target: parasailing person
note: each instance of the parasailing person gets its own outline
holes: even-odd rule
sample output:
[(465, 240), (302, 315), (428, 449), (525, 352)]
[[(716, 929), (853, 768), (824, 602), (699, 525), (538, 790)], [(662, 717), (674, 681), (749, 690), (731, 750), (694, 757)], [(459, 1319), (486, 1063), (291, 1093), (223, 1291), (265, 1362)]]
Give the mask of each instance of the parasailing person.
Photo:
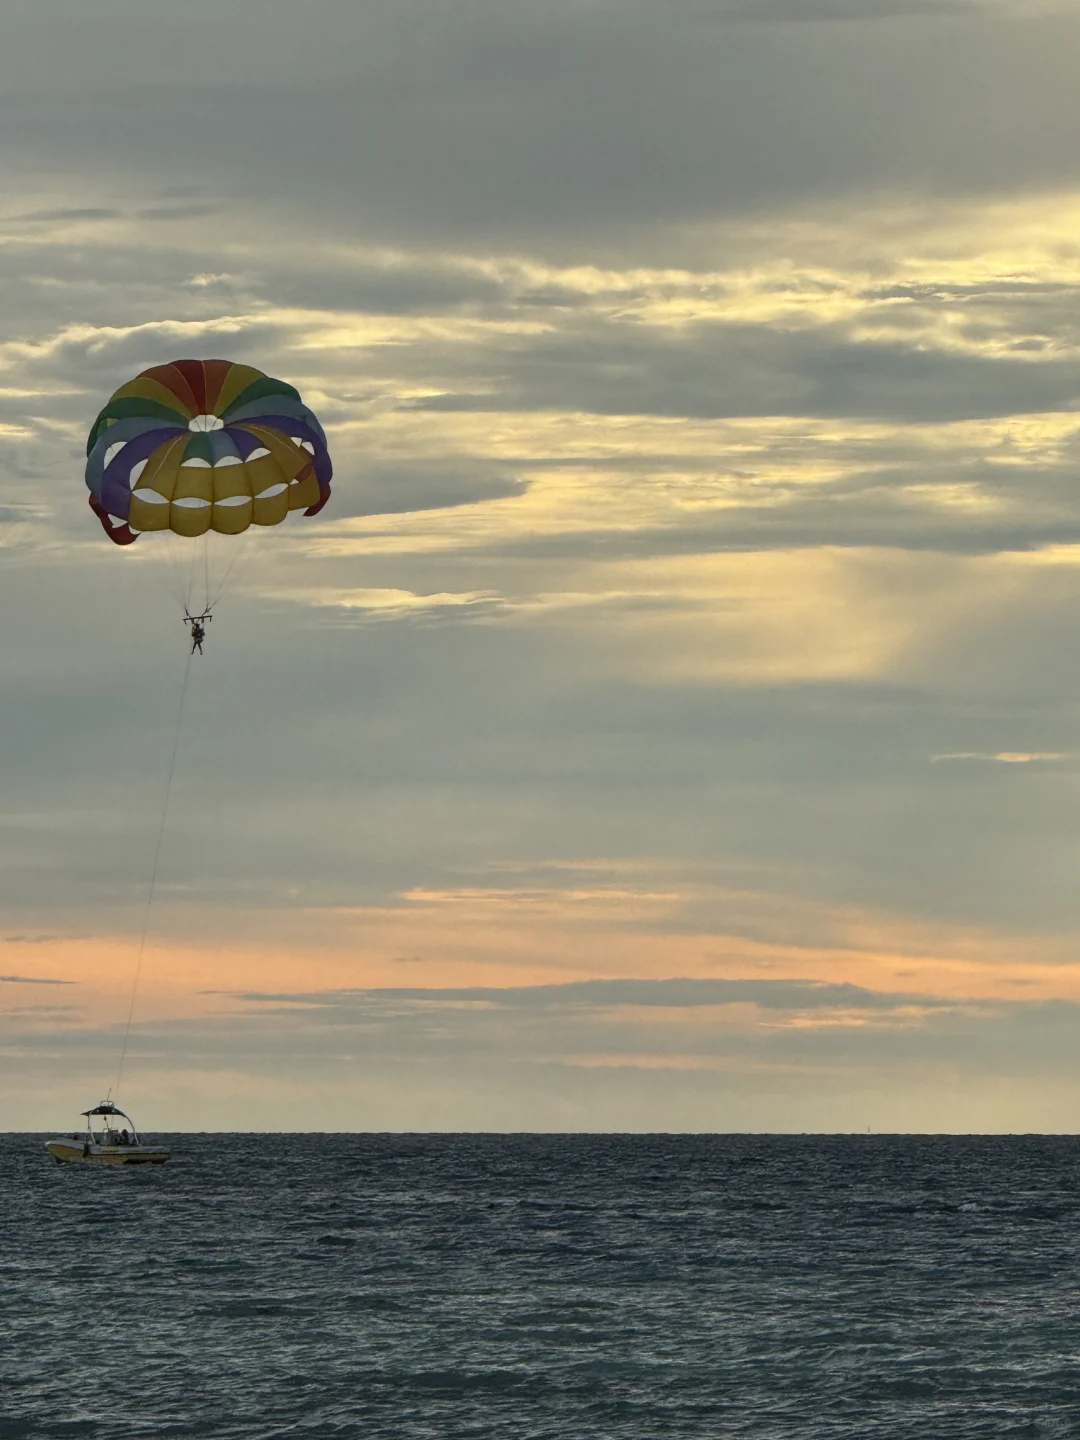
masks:
[(192, 656), (197, 650), (200, 655), (204, 653), (202, 647), (205, 636), (205, 624), (210, 622), (213, 617), (210, 611), (205, 611), (196, 617), (185, 613), (184, 622), (190, 627), (191, 649)]

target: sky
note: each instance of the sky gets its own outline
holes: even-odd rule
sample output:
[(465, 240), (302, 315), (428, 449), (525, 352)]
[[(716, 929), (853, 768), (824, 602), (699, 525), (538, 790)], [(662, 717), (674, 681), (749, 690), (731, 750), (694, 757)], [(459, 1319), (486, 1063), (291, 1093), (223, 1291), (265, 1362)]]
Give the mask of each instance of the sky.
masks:
[(180, 8), (111, 0), (7, 0), (0, 15), (0, 727), (0, 1081), (10, 1129), (64, 1128), (115, 1084), (185, 666), (185, 637), (160, 536), (116, 550), (86, 507), (84, 437), (109, 393), (146, 366), (188, 356), (250, 363), (295, 385), (324, 422), (335, 466), (334, 497), (321, 515), (249, 537), (186, 689), (173, 784), (120, 1098), (147, 1130), (1077, 1131), (1080, 1127), (1080, 149), (1076, 143), (1080, 5), (996, 0), (399, 0), (387, 7), (328, 0), (195, 0)]

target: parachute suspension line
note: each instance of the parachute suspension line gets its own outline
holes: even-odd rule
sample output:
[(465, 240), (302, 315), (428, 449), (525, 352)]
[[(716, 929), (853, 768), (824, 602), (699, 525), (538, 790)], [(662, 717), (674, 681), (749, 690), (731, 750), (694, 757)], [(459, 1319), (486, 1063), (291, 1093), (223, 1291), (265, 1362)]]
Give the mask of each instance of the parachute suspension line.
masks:
[(187, 588), (185, 596), (185, 609), (190, 612), (195, 592), (198, 558), (198, 545), (192, 546)]
[(245, 537), (245, 541), (242, 545), (233, 547), (233, 552), (229, 562), (223, 573), (218, 577), (212, 591), (208, 576), (206, 598), (204, 608), (207, 613), (211, 612), (223, 597), (228, 586), (229, 581), (243, 554), (250, 560), (250, 541)]
[(186, 692), (191, 665), (191, 652), (186, 660), (178, 707), (172, 748), (164, 793), (160, 823), (154, 852), (146, 903), (140, 937), (129, 1005), (115, 1085), (110, 1093), (118, 1097), (123, 1074), (148, 932), (152, 906), (177, 756)]

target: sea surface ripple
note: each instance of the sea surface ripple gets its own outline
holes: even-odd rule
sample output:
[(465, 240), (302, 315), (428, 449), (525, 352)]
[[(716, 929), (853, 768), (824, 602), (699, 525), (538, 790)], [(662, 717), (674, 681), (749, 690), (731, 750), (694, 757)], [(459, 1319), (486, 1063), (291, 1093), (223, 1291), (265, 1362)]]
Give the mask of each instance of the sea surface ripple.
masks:
[(755, 1437), (841, 1440), (1080, 1436), (1080, 1140), (1054, 1137), (942, 1137), (173, 1135), (174, 1161), (160, 1169), (108, 1170), (50, 1162), (39, 1136), (0, 1136), (0, 1438), (103, 1440), (212, 1437), (554, 1437)]

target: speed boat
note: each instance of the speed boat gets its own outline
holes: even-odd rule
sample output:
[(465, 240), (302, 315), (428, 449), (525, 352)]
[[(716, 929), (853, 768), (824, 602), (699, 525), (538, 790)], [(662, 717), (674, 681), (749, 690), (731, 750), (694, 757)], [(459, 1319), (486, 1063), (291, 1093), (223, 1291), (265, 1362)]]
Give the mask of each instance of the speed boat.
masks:
[(86, 1130), (46, 1141), (47, 1149), (56, 1161), (116, 1165), (163, 1164), (171, 1157), (167, 1148), (144, 1143), (140, 1138), (129, 1116), (110, 1101), (106, 1101), (82, 1114), (86, 1121)]

